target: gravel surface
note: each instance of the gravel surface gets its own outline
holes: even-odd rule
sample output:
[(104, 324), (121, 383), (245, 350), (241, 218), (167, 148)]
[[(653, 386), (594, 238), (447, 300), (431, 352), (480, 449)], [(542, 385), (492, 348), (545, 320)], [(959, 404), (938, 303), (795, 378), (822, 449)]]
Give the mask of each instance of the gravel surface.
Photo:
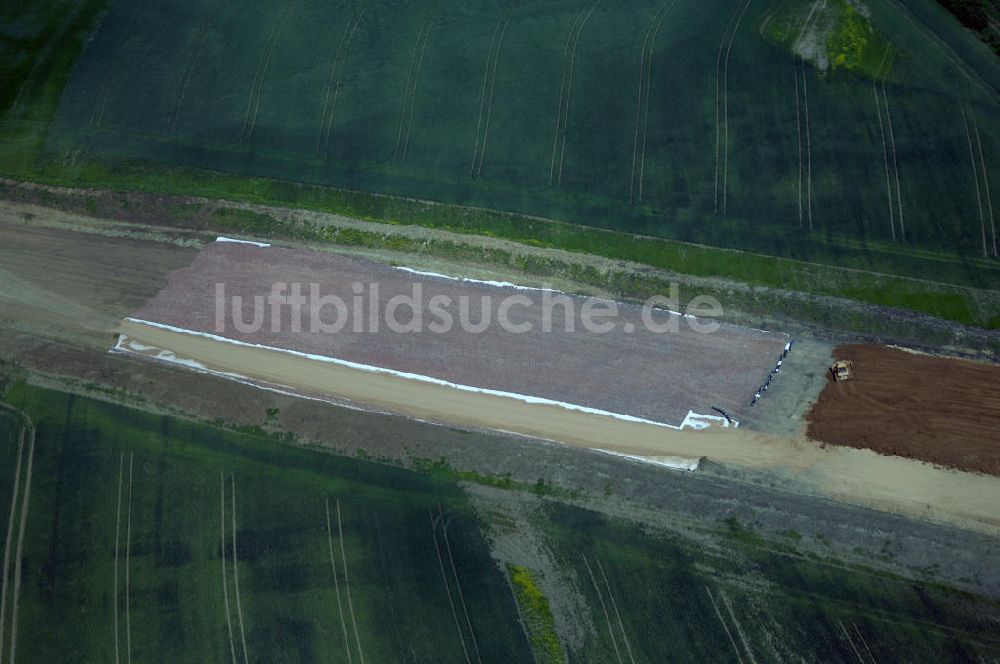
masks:
[[(214, 333), (233, 339), (333, 357), (354, 362), (433, 377), (460, 384), (556, 400), (677, 425), (690, 410), (709, 415), (716, 404), (738, 418), (749, 411), (749, 401), (775, 364), (788, 340), (787, 335), (722, 324), (712, 334), (692, 331), (687, 319), (658, 310), (652, 317), (659, 324), (676, 323), (676, 331), (657, 333), (645, 327), (639, 306), (620, 304), (614, 320), (614, 330), (605, 334), (586, 330), (582, 318), (584, 297), (571, 296), (573, 332), (565, 332), (565, 306), (553, 305), (550, 332), (545, 332), (544, 301), (551, 293), (417, 275), (372, 261), (320, 252), (217, 242), (207, 246), (190, 266), (171, 273), (167, 287), (135, 312), (134, 317), (191, 330)], [(266, 298), (275, 282), (300, 283), (305, 294), (315, 282), (322, 296), (336, 295), (348, 305), (349, 323), (335, 334), (310, 329), (308, 305), (304, 308), (300, 332), (294, 329), (290, 307), (282, 307), (280, 325), (272, 329), (270, 310), (266, 310), (260, 331), (240, 332), (233, 323), (233, 295), (243, 298), (243, 322), (253, 322), (254, 297)], [(368, 322), (369, 312), (383, 312), (394, 297), (413, 294), (415, 285), (422, 290), (423, 331), (402, 333), (389, 330), (383, 318), (376, 332)], [(445, 334), (427, 329), (437, 319), (428, 306), (434, 296), (449, 296), (455, 325)], [(514, 295), (522, 297), (509, 310), (509, 320), (516, 324), (531, 323), (532, 330), (522, 333), (506, 332), (497, 322), (502, 299)], [(467, 332), (459, 325), (462, 298), (468, 299), (467, 320), (478, 324), (484, 314), (484, 298), (489, 298), (491, 325), (482, 333)], [(365, 308), (363, 331), (355, 330), (354, 283), (366, 285), (360, 299)], [(224, 328), (217, 327), (216, 284), (225, 284), (227, 307)], [(403, 305), (395, 317), (402, 323), (410, 322), (412, 311)], [(335, 309), (326, 307), (322, 319), (331, 324), (336, 318)], [(372, 300), (372, 284), (378, 284), (378, 296)]]

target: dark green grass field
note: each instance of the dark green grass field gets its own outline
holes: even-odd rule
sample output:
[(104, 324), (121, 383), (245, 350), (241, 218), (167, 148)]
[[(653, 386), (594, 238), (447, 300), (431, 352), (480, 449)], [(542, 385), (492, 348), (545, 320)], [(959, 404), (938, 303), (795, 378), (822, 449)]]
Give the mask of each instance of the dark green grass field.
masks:
[[(129, 640), (134, 661), (227, 661), (231, 659), (222, 571), (222, 476), (225, 484), (226, 575), (237, 660), (243, 660), (243, 639), (251, 661), (348, 661), (331, 563), (326, 522), (326, 499), (331, 505), (332, 537), (349, 645), (357, 663), (359, 641), (366, 662), (462, 661), (463, 654), (435, 548), (436, 537), (469, 650), (471, 626), (480, 649), (496, 654), (497, 661), (527, 661), (528, 651), (503, 574), (490, 558), (476, 520), (455, 483), (379, 465), (294, 449), (269, 439), (242, 435), (33, 388), (16, 388), (9, 400), (32, 415), (38, 429), (26, 536), (17, 646), (18, 662), (116, 661), (116, 632), (119, 656), (125, 661)], [(243, 626), (241, 639), (236, 604), (232, 549), (232, 483), (236, 488), (236, 547)], [(336, 512), (339, 499), (356, 634), (349, 610)], [(14, 463), (4, 463), (0, 487), (6, 517)], [(12, 460), (6, 425), (0, 425), (0, 456)], [(453, 576), (457, 572), (469, 618), (467, 624)], [(455, 573), (451, 568), (439, 514), (443, 514)], [(115, 594), (116, 525), (118, 590)], [(431, 511), (439, 524), (432, 532)]]
[[(890, 107), (900, 176), (899, 193), (893, 180), (896, 231), (892, 231), (871, 71), (823, 70), (799, 60), (770, 34), (781, 21), (795, 23), (811, 3), (792, 0), (750, 3), (729, 48), (726, 25), (742, 4), (719, 1), (585, 3), (556, 0), (516, 3), (321, 3), (308, 0), (234, 5), (210, 0), (115, 2), (85, 49), (64, 94), (48, 149), (79, 158), (139, 159), (539, 214), (607, 228), (789, 255), (810, 242), (844, 239), (898, 245), (984, 256), (984, 241), (962, 112), (978, 125), (987, 173), (995, 161), (1000, 62), (932, 0), (873, 0), (870, 61), (891, 50), (892, 66), (879, 79)], [(804, 132), (808, 108), (812, 185), (803, 184), (804, 214), (799, 216), (799, 128)], [(721, 59), (721, 97), (718, 195), (716, 173), (716, 71)], [(985, 253), (993, 257), (993, 235), (987, 218)], [(646, 31), (658, 24), (648, 50), (642, 50)]]

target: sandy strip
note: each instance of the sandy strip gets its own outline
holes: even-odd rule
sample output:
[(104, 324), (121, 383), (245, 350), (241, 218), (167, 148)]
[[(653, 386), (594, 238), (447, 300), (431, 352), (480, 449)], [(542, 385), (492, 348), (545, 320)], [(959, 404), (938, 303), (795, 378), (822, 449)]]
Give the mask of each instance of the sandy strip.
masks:
[(541, 403), (526, 403), (512, 398), (458, 390), (450, 387), (323, 362), (269, 349), (244, 347), (124, 320), (119, 330), (137, 343), (155, 349), (141, 355), (156, 357), (160, 349), (169, 349), (177, 356), (200, 363), (209, 370), (229, 373), (310, 394), (327, 394), (420, 419), (482, 429), (501, 430), (576, 446), (643, 457), (709, 458), (722, 463), (784, 471), (827, 496), (852, 503), (1000, 534), (1000, 516), (995, 509), (1000, 492), (1000, 478), (953, 471), (901, 458), (882, 456), (870, 451), (831, 446), (824, 448), (810, 441), (778, 438), (740, 428), (684, 431)]

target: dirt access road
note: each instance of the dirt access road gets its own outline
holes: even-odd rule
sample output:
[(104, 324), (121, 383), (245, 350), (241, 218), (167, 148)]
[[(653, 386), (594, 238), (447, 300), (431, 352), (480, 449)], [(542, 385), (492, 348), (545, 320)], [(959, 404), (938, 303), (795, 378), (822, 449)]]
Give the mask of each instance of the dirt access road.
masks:
[(276, 350), (241, 346), (125, 320), (119, 329), (140, 352), (154, 357), (164, 348), (179, 358), (195, 361), (211, 371), (233, 374), (307, 394), (331, 395), (416, 418), (483, 429), (496, 429), (577, 446), (645, 457), (707, 458), (723, 463), (787, 473), (829, 497), (874, 508), (943, 521), (1000, 535), (1000, 515), (995, 508), (1000, 497), (1000, 478), (948, 470), (906, 459), (882, 456), (870, 451), (841, 447), (824, 447), (808, 441), (774, 437), (746, 430), (678, 431), (655, 425), (486, 394), (463, 391), (383, 373), (378, 373), (310, 359)]

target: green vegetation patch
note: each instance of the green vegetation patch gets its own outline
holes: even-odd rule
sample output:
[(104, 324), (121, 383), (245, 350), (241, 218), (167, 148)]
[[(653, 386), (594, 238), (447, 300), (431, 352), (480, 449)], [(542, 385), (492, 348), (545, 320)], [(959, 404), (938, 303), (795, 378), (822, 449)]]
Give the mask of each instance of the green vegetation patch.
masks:
[(508, 565), (508, 570), (516, 599), (521, 609), (521, 613), (530, 635), (532, 646), (538, 661), (544, 664), (560, 664), (566, 660), (566, 653), (555, 631), (555, 623), (548, 600), (539, 588), (530, 570), (522, 566)]

